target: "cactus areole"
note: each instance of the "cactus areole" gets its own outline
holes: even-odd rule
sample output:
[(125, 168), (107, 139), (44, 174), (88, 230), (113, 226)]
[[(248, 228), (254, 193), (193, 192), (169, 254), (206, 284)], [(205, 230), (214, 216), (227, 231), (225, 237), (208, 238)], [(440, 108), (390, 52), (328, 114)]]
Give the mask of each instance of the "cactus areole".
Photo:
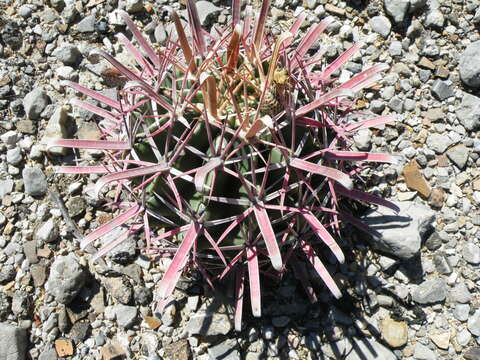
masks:
[(340, 238), (343, 223), (365, 231), (370, 231), (342, 205), (346, 199), (395, 208), (390, 202), (359, 190), (355, 180), (361, 168), (371, 162), (393, 162), (398, 159), (393, 155), (353, 151), (351, 138), (356, 131), (393, 122), (393, 116), (382, 116), (354, 122), (346, 116), (354, 110), (356, 93), (375, 84), (386, 67), (382, 64), (371, 66), (342, 84), (331, 77), (363, 45), (357, 43), (328, 65), (324, 63), (323, 48), (313, 54), (311, 49), (334, 19), (328, 17), (299, 34), (307, 15), (301, 13), (286, 32), (274, 36), (266, 24), (269, 2), (264, 0), (256, 18), (247, 6), (244, 19), (240, 20), (240, 0), (232, 1), (232, 23), (221, 29), (214, 27), (210, 33), (201, 28), (194, 0), (187, 0), (188, 27), (184, 28), (177, 13), (170, 14), (176, 28), (164, 47), (151, 46), (128, 16), (123, 18), (132, 35), (132, 41), (120, 33), (117, 38), (137, 63), (133, 66), (126, 66), (105, 52), (98, 51), (126, 81), (116, 100), (69, 81), (66, 85), (104, 105), (99, 107), (75, 98), (72, 103), (98, 115), (102, 136), (97, 140), (64, 139), (50, 141), (49, 146), (105, 150), (105, 156), (100, 164), (58, 167), (57, 172), (70, 174), (97, 173), (102, 174), (95, 185), (96, 195), (102, 197), (108, 187), (112, 189), (110, 202), (117, 216), (90, 233), (81, 241), (82, 249), (118, 226), (124, 229), (120, 236), (99, 248), (95, 258), (103, 255), (137, 231), (145, 238), (147, 254), (168, 257), (171, 261), (156, 289), (160, 309), (171, 297), (177, 282), (187, 265), (200, 271), (210, 285), (228, 276), (235, 286), (236, 330), (241, 328), (244, 289), (248, 289), (253, 316), (261, 316), (261, 275), (280, 276), (291, 267), (313, 302), (316, 298), (305, 269), (314, 269), (335, 298), (341, 297), (341, 291), (316, 252), (331, 252), (341, 264), (346, 259), (336, 240)]

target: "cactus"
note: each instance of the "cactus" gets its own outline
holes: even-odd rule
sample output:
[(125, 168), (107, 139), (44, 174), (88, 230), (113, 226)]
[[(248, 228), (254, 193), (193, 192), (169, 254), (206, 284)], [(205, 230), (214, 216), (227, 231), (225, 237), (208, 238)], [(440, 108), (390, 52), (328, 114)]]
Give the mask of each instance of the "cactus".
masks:
[(73, 103), (103, 118), (99, 125), (103, 135), (99, 140), (63, 139), (50, 141), (49, 148), (55, 146), (106, 150), (103, 164), (90, 166), (60, 166), (56, 172), (69, 174), (102, 173), (94, 188), (99, 197), (106, 186), (117, 189), (110, 204), (119, 212), (114, 219), (89, 233), (81, 242), (82, 249), (116, 227), (128, 225), (118, 238), (100, 248), (95, 257), (102, 256), (135, 232), (143, 232), (149, 254), (173, 257), (157, 289), (160, 309), (172, 295), (177, 281), (188, 263), (199, 270), (209, 285), (228, 276), (234, 279), (236, 304), (235, 327), (240, 330), (245, 287), (249, 289), (253, 316), (261, 316), (261, 275), (282, 274), (292, 267), (313, 302), (316, 298), (309, 281), (302, 270), (305, 263), (314, 269), (334, 296), (340, 298), (342, 292), (317, 255), (317, 251), (330, 251), (341, 264), (346, 259), (336, 240), (341, 236), (342, 224), (348, 223), (364, 231), (373, 232), (353, 216), (346, 204), (350, 201), (360, 201), (397, 209), (392, 203), (362, 191), (358, 180), (361, 163), (370, 162), (390, 163), (398, 161), (394, 155), (353, 151), (351, 137), (358, 130), (390, 123), (394, 118), (387, 115), (352, 123), (347, 116), (353, 111), (356, 93), (375, 84), (387, 66), (374, 65), (339, 85), (332, 76), (363, 44), (355, 44), (329, 65), (317, 70), (322, 60), (322, 49), (313, 55), (310, 50), (333, 20), (330, 16), (309, 28), (303, 37), (298, 36), (306, 15), (300, 14), (288, 31), (275, 37), (266, 24), (269, 1), (263, 0), (257, 18), (248, 15), (240, 22), (240, 0), (232, 1), (232, 21), (227, 27), (207, 33), (200, 25), (194, 0), (187, 0), (190, 38), (175, 11), (171, 15), (179, 40), (168, 41), (165, 47), (155, 50), (144, 38), (131, 19), (124, 15), (124, 20), (139, 48), (120, 33), (117, 38), (137, 61), (136, 68), (128, 68), (107, 53), (98, 51), (127, 81), (116, 101), (70, 81), (66, 85), (108, 106), (110, 111), (73, 98)]

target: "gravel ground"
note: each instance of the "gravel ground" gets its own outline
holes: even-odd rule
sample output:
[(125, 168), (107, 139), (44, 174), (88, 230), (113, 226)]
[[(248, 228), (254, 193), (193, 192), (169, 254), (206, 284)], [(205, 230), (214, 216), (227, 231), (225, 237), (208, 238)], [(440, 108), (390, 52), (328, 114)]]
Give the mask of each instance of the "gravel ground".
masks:
[[(45, 154), (45, 138), (95, 137), (94, 115), (68, 105), (74, 92), (62, 86), (61, 80), (71, 80), (115, 97), (115, 79), (107, 76), (108, 65), (90, 55), (92, 49), (102, 47), (127, 61), (113, 34), (125, 30), (117, 12), (126, 10), (153, 42), (163, 44), (172, 28), (168, 21), (168, 8), (181, 8), (179, 2), (136, 0), (3, 0), (0, 7), (0, 359), (216, 359), (417, 359), (480, 359), (480, 249), (479, 245), (480, 205), (480, 140), (476, 134), (480, 127), (480, 7), (478, 1), (379, 0), (375, 1), (273, 0), (270, 14), (279, 31), (303, 10), (312, 24), (331, 14), (336, 20), (319, 43), (326, 48), (325, 58), (332, 60), (356, 41), (364, 41), (361, 51), (337, 75), (344, 80), (377, 61), (390, 65), (379, 87), (360, 96), (356, 107), (368, 113), (397, 115), (400, 120), (396, 126), (359, 132), (354, 140), (357, 150), (400, 153), (406, 158), (401, 164), (370, 169), (370, 187), (373, 192), (398, 202), (401, 212), (397, 215), (379, 209), (366, 212), (363, 219), (384, 235), (380, 240), (365, 239), (347, 229), (348, 265), (331, 267), (346, 296), (334, 302), (325, 289), (316, 304), (310, 304), (291, 274), (265, 288), (263, 318), (245, 317), (243, 332), (233, 331), (231, 305), (221, 289), (211, 292), (195, 274), (180, 283), (174, 300), (161, 315), (152, 308), (155, 287), (166, 265), (139, 255), (140, 243), (131, 238), (97, 264), (91, 263), (89, 254), (78, 250), (78, 238), (112, 217), (91, 195), (91, 186), (98, 177), (57, 177), (52, 168), (72, 156), (60, 148)], [(218, 1), (197, 1), (203, 25), (228, 22), (228, 4)]]

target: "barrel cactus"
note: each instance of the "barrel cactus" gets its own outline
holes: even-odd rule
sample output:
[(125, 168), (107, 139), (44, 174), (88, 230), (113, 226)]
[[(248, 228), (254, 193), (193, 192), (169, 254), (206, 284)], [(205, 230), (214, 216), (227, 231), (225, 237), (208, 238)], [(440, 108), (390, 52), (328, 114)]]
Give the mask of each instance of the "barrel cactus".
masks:
[(377, 83), (386, 67), (382, 64), (371, 66), (342, 84), (332, 76), (363, 44), (355, 44), (330, 64), (323, 65), (323, 48), (312, 54), (311, 49), (334, 19), (328, 17), (299, 36), (306, 17), (301, 13), (286, 32), (276, 35), (267, 26), (268, 0), (263, 1), (256, 18), (247, 6), (245, 19), (240, 20), (240, 0), (232, 1), (232, 23), (221, 29), (214, 27), (210, 33), (202, 29), (194, 0), (187, 0), (188, 26), (185, 30), (178, 14), (172, 13), (176, 36), (169, 39), (164, 47), (151, 46), (127, 15), (123, 18), (133, 37), (132, 42), (122, 33), (117, 37), (138, 64), (129, 68), (105, 52), (98, 51), (125, 81), (115, 100), (73, 82), (66, 85), (106, 106), (101, 108), (79, 99), (71, 100), (74, 104), (94, 113), (102, 119), (98, 124), (103, 136), (97, 140), (60, 139), (50, 141), (49, 146), (105, 150), (102, 164), (58, 167), (57, 172), (66, 174), (93, 173), (102, 174), (95, 185), (96, 196), (102, 196), (106, 187), (115, 187), (109, 202), (117, 216), (89, 233), (81, 242), (82, 249), (117, 227), (124, 228), (122, 234), (99, 249), (95, 257), (103, 256), (133, 233), (139, 232), (144, 237), (148, 254), (172, 258), (156, 290), (160, 308), (169, 300), (182, 273), (186, 268), (195, 268), (212, 287), (216, 281), (229, 277), (234, 285), (236, 310), (235, 327), (240, 330), (244, 295), (244, 289), (248, 290), (253, 316), (261, 316), (261, 284), (263, 277), (280, 275), (291, 268), (300, 280), (312, 302), (316, 297), (305, 271), (305, 264), (316, 271), (334, 297), (341, 298), (341, 290), (318, 256), (319, 251), (328, 251), (341, 263), (346, 259), (336, 240), (341, 236), (342, 224), (348, 223), (364, 231), (371, 231), (355, 217), (346, 204), (357, 201), (395, 208), (394, 204), (360, 190), (359, 173), (366, 162), (392, 163), (398, 159), (393, 155), (352, 151), (352, 136), (359, 130), (382, 125), (394, 121), (394, 117), (382, 116), (360, 121), (348, 116), (355, 109), (355, 94)]

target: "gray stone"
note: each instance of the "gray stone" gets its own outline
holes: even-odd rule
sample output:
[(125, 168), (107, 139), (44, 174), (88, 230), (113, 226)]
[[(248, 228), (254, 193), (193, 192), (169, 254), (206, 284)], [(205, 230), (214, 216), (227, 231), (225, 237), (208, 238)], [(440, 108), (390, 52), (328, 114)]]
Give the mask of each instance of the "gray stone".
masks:
[(154, 37), (157, 43), (161, 45), (164, 45), (166, 42), (168, 37), (166, 32), (165, 27), (163, 24), (158, 24), (155, 29), (154, 32)]
[(1, 292), (0, 293), (0, 320), (2, 320), (6, 319), (9, 314), (11, 314), (11, 308), (10, 299), (5, 293)]
[(402, 113), (403, 111), (403, 101), (400, 97), (396, 96), (392, 97), (388, 103), (388, 107), (392, 110), (398, 113)]
[(413, 13), (421, 9), (426, 5), (427, 1), (428, 0), (410, 0), (410, 5), (409, 12), (412, 13)]
[(467, 321), (469, 317), (470, 307), (470, 305), (468, 304), (457, 304), (454, 309), (453, 312), (454, 317), (458, 320), (461, 321)]
[(53, 348), (48, 348), (41, 353), (38, 359), (39, 360), (57, 360), (58, 358), (56, 350)]
[(219, 359), (226, 360), (236, 360), (241, 358), (240, 353), (238, 349), (236, 340), (232, 339), (227, 339), (219, 344), (212, 346), (208, 348), (208, 352), (210, 360), (215, 360)]
[(55, 72), (59, 78), (59, 79), (64, 80), (74, 81), (78, 81), (79, 76), (77, 71), (70, 66), (61, 66), (55, 70)]
[(428, 250), (433, 251), (438, 250), (441, 246), (443, 241), (442, 240), (442, 239), (437, 231), (436, 231), (432, 233), (426, 241), (425, 244)]
[(50, 102), (50, 99), (46, 92), (41, 88), (36, 88), (30, 92), (24, 97), (23, 102), (24, 109), (26, 114), (29, 119), (36, 119), (40, 118), (40, 115), (46, 107)]
[(390, 21), (387, 17), (383, 16), (379, 15), (381, 16), (376, 16), (370, 19), (369, 24), (373, 31), (379, 34), (384, 38), (387, 38), (390, 33), (392, 25), (391, 25)]
[(14, 146), (16, 143), (18, 139), (18, 133), (12, 130), (10, 130), (0, 135), (0, 139), (5, 145), (10, 146)]
[(143, 0), (127, 0), (126, 3), (126, 8), (125, 8), (127, 12), (132, 14), (135, 13), (142, 11), (144, 7), (143, 4)]
[(433, 279), (429, 280), (426, 280), (416, 287), (412, 294), (412, 299), (416, 302), (420, 304), (432, 304), (444, 301), (446, 297), (447, 293), (447, 288), (445, 282), (441, 279)]
[(480, 57), (480, 41), (476, 41), (467, 46), (464, 52), (461, 54), (459, 64), (459, 70), (461, 79), (465, 85), (474, 88), (480, 88), (480, 63), (478, 60)]
[[(462, 329), (457, 333), (456, 338), (457, 343), (461, 346), (466, 346), (470, 341), (472, 337), (471, 333), (466, 329)], [(480, 352), (477, 357), (473, 358), (475, 359), (479, 359), (480, 357)], [(464, 358), (467, 359), (469, 358)]]
[(7, 163), (8, 163), (15, 166), (16, 165), (18, 165), (23, 160), (22, 155), (21, 149), (18, 147), (16, 147), (16, 148), (8, 150), (6, 156)]
[(480, 347), (476, 346), (478, 347), (473, 347), (467, 350), (463, 355), (465, 360), (476, 360), (480, 359)]
[(372, 132), (368, 129), (361, 129), (354, 134), (353, 138), (355, 145), (359, 151), (367, 151), (369, 150), (371, 146)]
[(46, 243), (51, 243), (57, 240), (59, 235), (59, 229), (54, 219), (50, 218), (37, 230), (35, 236), (36, 236), (36, 240), (40, 242), (41, 244)]
[(65, 65), (74, 65), (79, 62), (82, 56), (82, 55), (75, 45), (69, 44), (62, 44), (57, 48), (53, 51), (52, 55), (54, 56)]
[(431, 133), (428, 137), (426, 141), (428, 148), (434, 151), (438, 154), (443, 154), (452, 143), (452, 141), (448, 136), (441, 134), (435, 133)]
[(443, 28), (445, 20), (444, 16), (440, 10), (439, 9), (435, 9), (431, 11), (430, 11), (427, 15), (424, 23), (426, 27), (430, 27), (431, 28), (440, 30)]
[(5, 284), (9, 282), (14, 280), (16, 275), (16, 271), (13, 265), (5, 265), (1, 268), (0, 273), (0, 284)]
[(10, 194), (13, 190), (14, 183), (13, 180), (7, 179), (9, 180), (0, 180), (0, 203), (6, 195)]
[(477, 309), (474, 314), (470, 316), (467, 323), (467, 327), (470, 332), (474, 335), (476, 336), (480, 336), (480, 309)]
[(464, 304), (468, 303), (472, 299), (472, 295), (467, 287), (464, 282), (461, 282), (453, 287), (450, 291), (449, 297), (452, 302), (455, 302)]
[(133, 294), (133, 289), (131, 285), (128, 280), (124, 277), (106, 277), (101, 279), (108, 293), (119, 302), (126, 305), (132, 300)]
[(436, 270), (441, 274), (443, 274), (447, 275), (451, 273), (452, 269), (445, 256), (443, 253), (438, 253), (434, 255), (433, 259), (435, 266)]
[(389, 52), (391, 56), (401, 56), (402, 54), (402, 45), (400, 41), (391, 41), (389, 48)]
[[(62, 106), (58, 107), (50, 118), (41, 141), (41, 144), (46, 145), (52, 140), (68, 138), (70, 134), (68, 130), (68, 112), (66, 107)], [(49, 149), (49, 153), (56, 155), (67, 155), (67, 148), (61, 147), (53, 147)]]
[(480, 98), (470, 94), (464, 92), (462, 97), (462, 101), (456, 110), (456, 115), (462, 126), (471, 131), (480, 128)]
[(376, 210), (372, 210), (368, 212), (362, 217), (362, 221), (378, 232), (381, 237), (372, 237), (370, 240), (375, 247), (385, 252), (401, 259), (407, 260), (417, 255), (420, 249), (423, 235), (424, 236), (434, 220), (434, 212), (430, 209), (423, 205), (408, 201), (396, 203), (400, 210), (397, 215), (392, 209), (380, 207)]
[(384, 0), (384, 7), (387, 14), (392, 17), (395, 23), (397, 24), (401, 24), (405, 19), (407, 12), (409, 8), (409, 0)]
[(33, 11), (31, 5), (22, 5), (18, 10), (18, 14), (23, 17), (26, 18), (30, 17)]
[(356, 337), (354, 338), (346, 338), (336, 342), (327, 342), (321, 345), (321, 350), (325, 357), (326, 358), (352, 360), (396, 360), (397, 358), (394, 353), (374, 338), (365, 337), (365, 338)]
[(45, 176), (40, 168), (34, 167), (25, 167), (22, 172), (23, 179), (26, 193), (33, 196), (41, 196), (45, 194), (47, 190), (48, 185)]
[(134, 306), (129, 306), (121, 304), (119, 304), (115, 306), (115, 311), (117, 322), (119, 326), (125, 329), (131, 328), (137, 320), (138, 312), (137, 308)]
[(442, 101), (450, 97), (454, 96), (454, 92), (451, 86), (444, 81), (438, 79), (437, 78), (432, 85), (431, 90), (432, 94), (439, 100)]
[(221, 8), (216, 6), (212, 3), (208, 1), (201, 0), (196, 2), (196, 4), (200, 21), (202, 25), (208, 25), (208, 24), (212, 18), (216, 15), (222, 10)]
[(46, 284), (46, 288), (47, 292), (54, 296), (59, 303), (67, 304), (72, 301), (82, 288), (86, 280), (87, 274), (84, 268), (79, 263), (74, 253), (71, 253), (65, 256), (57, 256), (51, 267), (49, 278)]
[(92, 32), (95, 30), (95, 15), (91, 15), (84, 17), (77, 25), (77, 31), (81, 33), (85, 33)]
[(417, 360), (437, 360), (437, 357), (433, 351), (431, 350), (426, 346), (418, 342), (415, 344), (413, 358)]
[(190, 336), (191, 335), (198, 335), (207, 336), (224, 335), (228, 334), (232, 328), (232, 325), (228, 314), (223, 306), (214, 305), (207, 308), (204, 306), (199, 309), (196, 313), (191, 316), (186, 328)]
[(463, 257), (467, 262), (471, 264), (476, 265), (480, 264), (480, 247), (470, 242), (469, 242), (463, 249), (462, 253)]
[(18, 327), (5, 323), (0, 323), (0, 359), (5, 360), (22, 360), (26, 359), (27, 346), (29, 342), (27, 333), (26, 329)]
[(466, 165), (468, 160), (469, 154), (469, 149), (465, 146), (462, 144), (460, 144), (449, 149), (446, 153), (447, 157), (460, 169), (463, 169)]
[(87, 206), (86, 201), (83, 196), (74, 196), (69, 199), (65, 204), (67, 208), (69, 215), (73, 218), (83, 214)]

